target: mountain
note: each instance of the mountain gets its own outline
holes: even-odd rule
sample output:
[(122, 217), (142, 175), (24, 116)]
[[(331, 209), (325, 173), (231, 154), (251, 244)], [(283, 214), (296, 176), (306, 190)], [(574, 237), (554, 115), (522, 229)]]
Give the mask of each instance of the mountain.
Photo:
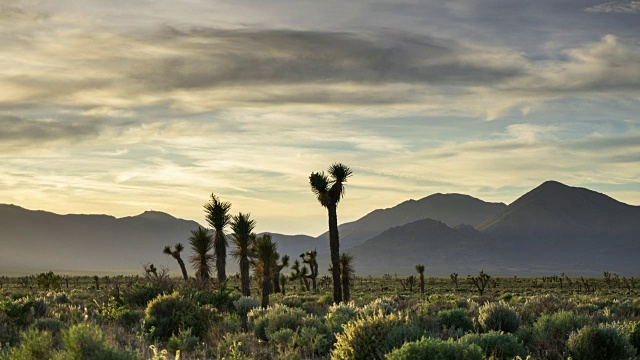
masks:
[(166, 266), (179, 271), (174, 259), (163, 254), (162, 250), (165, 245), (181, 242), (187, 247), (191, 230), (200, 226), (196, 222), (176, 218), (166, 213), (148, 211), (136, 216), (120, 218), (104, 215), (60, 215), (43, 211), (32, 211), (13, 205), (0, 205), (0, 241), (2, 248), (0, 255), (0, 270), (4, 273), (32, 271), (72, 271), (128, 273), (139, 273), (144, 263), (150, 262), (158, 266)]
[[(376, 210), (353, 222), (345, 223), (339, 226), (340, 243), (341, 249), (345, 250), (358, 245), (392, 227), (399, 226), (427, 218), (440, 221), (452, 227), (463, 224), (476, 226), (506, 208), (506, 204), (486, 202), (470, 196), (461, 194), (443, 194), (437, 193), (418, 200), (409, 200), (401, 203), (391, 208)], [(328, 244), (328, 231), (317, 238)]]
[(354, 247), (348, 251), (355, 257), (355, 265), (358, 272), (369, 273), (380, 275), (384, 273), (412, 273), (415, 264), (424, 264), (428, 273), (443, 275), (447, 275), (455, 271), (462, 273), (473, 273), (482, 268), (489, 268), (496, 260), (497, 247), (493, 240), (468, 225), (461, 225), (455, 228), (451, 228), (442, 222), (430, 219), (425, 219), (389, 229), (359, 245)]
[(494, 275), (514, 275), (559, 274), (600, 276), (604, 270), (622, 274), (637, 275), (640, 250), (640, 207), (624, 204), (606, 195), (582, 188), (571, 187), (554, 181), (548, 181), (527, 193), (476, 227), (466, 226), (451, 227), (441, 222), (425, 219), (389, 229), (348, 251), (356, 257), (356, 269), (362, 273), (390, 273), (413, 274), (415, 264), (424, 264), (429, 274), (446, 275), (455, 272), (462, 274), (473, 274), (482, 269)]
[[(325, 242), (313, 237), (305, 235), (287, 235), (275, 233), (270, 233), (274, 242), (278, 245), (278, 251), (281, 255), (288, 254), (293, 259), (299, 258), (299, 255), (309, 250), (318, 249), (319, 252), (324, 251), (324, 247), (328, 247), (328, 242)], [(262, 233), (258, 235), (264, 234)]]

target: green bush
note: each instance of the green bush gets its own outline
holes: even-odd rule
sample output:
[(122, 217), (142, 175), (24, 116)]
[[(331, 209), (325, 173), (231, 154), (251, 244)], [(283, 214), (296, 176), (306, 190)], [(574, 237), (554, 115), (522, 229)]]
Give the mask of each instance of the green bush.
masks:
[[(416, 333), (412, 331), (395, 330), (399, 328), (413, 325), (408, 317), (403, 314), (386, 314), (381, 311), (376, 315), (372, 316), (362, 317), (347, 324), (344, 328), (344, 332), (340, 334), (336, 334), (337, 341), (331, 355), (331, 359), (383, 359), (385, 354), (392, 350), (391, 346), (413, 339), (402, 339), (403, 334), (413, 337)], [(392, 338), (388, 338), (391, 334)]]
[(630, 321), (622, 324), (621, 330), (628, 338), (630, 343), (640, 352), (640, 321)]
[(42, 331), (36, 329), (32, 329), (21, 333), (19, 346), (11, 348), (10, 359), (15, 360), (25, 360), (48, 359), (52, 359), (55, 353), (53, 337), (51, 333), (47, 331)]
[(441, 327), (445, 327), (448, 329), (460, 329), (465, 332), (473, 330), (473, 322), (467, 315), (465, 309), (459, 308), (455, 309), (447, 310), (442, 310), (437, 313), (437, 317)]
[(520, 325), (520, 317), (514, 308), (503, 300), (498, 302), (484, 304), (486, 305), (481, 306), (479, 310), (478, 321), (484, 331), (486, 332), (491, 330), (512, 333), (516, 331)]
[(576, 333), (572, 333), (567, 343), (568, 350), (573, 360), (625, 360), (631, 358), (636, 354), (636, 350), (629, 342), (627, 337), (612, 326), (600, 325), (602, 326), (587, 326), (583, 328)]
[(34, 312), (33, 301), (26, 297), (14, 301), (8, 300), (0, 301), (0, 312), (7, 323), (16, 325), (22, 327), (30, 325), (34, 320)]
[(557, 313), (549, 315), (543, 315), (533, 324), (533, 348), (540, 356), (545, 355), (549, 358), (561, 358), (566, 352), (566, 342), (572, 332), (581, 328), (588, 323), (588, 318), (570, 311), (561, 311)]
[(333, 333), (341, 333), (343, 330), (343, 326), (357, 317), (358, 313), (358, 309), (352, 301), (348, 303), (341, 303), (332, 305), (329, 309), (328, 312), (324, 318), (325, 323), (328, 329)]
[(319, 356), (324, 356), (328, 354), (330, 347), (330, 342), (325, 333), (322, 333), (320, 329), (312, 326), (301, 326), (295, 334), (292, 340), (294, 347), (297, 349), (307, 358)]
[(98, 326), (93, 324), (79, 324), (70, 328), (64, 335), (64, 342), (67, 350), (64, 359), (73, 360), (118, 360), (139, 359), (139, 356), (133, 353), (125, 352), (120, 352), (115, 349), (104, 340), (102, 332)]
[(493, 331), (483, 334), (468, 334), (460, 339), (460, 343), (475, 344), (481, 347), (486, 357), (494, 359), (512, 359), (518, 356), (524, 359), (528, 353), (522, 343), (512, 334), (508, 334)]
[(291, 308), (298, 307), (296, 308), (301, 308), (303, 303), (303, 299), (296, 295), (287, 295), (281, 299), (280, 303)]
[(127, 329), (130, 329), (138, 325), (140, 321), (145, 315), (144, 311), (140, 310), (133, 310), (126, 308), (122, 308), (117, 312), (115, 321), (120, 325)]
[(145, 311), (145, 321), (144, 326), (145, 330), (151, 332), (152, 337), (167, 341), (172, 335), (178, 334), (182, 330), (191, 329), (192, 334), (199, 337), (203, 337), (206, 333), (213, 316), (213, 310), (204, 306), (200, 306), (190, 299), (186, 298), (175, 291), (172, 295), (160, 295), (149, 303)]
[(467, 360), (481, 360), (484, 358), (482, 349), (478, 345), (455, 342), (453, 340), (445, 341), (437, 339), (423, 338), (421, 340), (413, 342), (408, 342), (401, 347), (393, 351), (386, 356), (386, 360), (413, 360), (417, 359), (426, 360), (442, 360), (446, 359)]
[(128, 290), (124, 292), (123, 296), (125, 301), (128, 306), (137, 308), (142, 307), (146, 307), (148, 303), (152, 300), (156, 298), (164, 292), (164, 288), (157, 287), (151, 284), (136, 284), (135, 286)]
[(266, 310), (260, 311), (256, 309), (252, 310), (248, 315), (249, 319), (250, 328), (252, 328), (256, 337), (263, 340), (268, 340), (270, 335), (282, 329), (290, 329), (295, 331), (302, 325), (302, 319), (306, 316), (306, 312), (304, 310), (297, 308), (291, 308), (284, 305), (276, 304), (275, 306), (267, 308)]
[(386, 315), (397, 312), (397, 303), (391, 298), (378, 298), (374, 300), (360, 309), (359, 315), (364, 317), (368, 317), (376, 315), (381, 312)]

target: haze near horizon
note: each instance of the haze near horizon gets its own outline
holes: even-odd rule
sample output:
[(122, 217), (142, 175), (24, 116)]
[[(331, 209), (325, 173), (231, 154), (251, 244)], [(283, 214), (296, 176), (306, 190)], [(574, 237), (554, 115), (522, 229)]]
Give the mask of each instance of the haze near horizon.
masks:
[(0, 202), (60, 213), (97, 213), (125, 217), (153, 209), (205, 224), (202, 206), (212, 192), (233, 204), (231, 213), (250, 212), (260, 231), (317, 235), (327, 230), (326, 213), (309, 190), (308, 174), (323, 170), (333, 162), (342, 162), (355, 170), (337, 214), (340, 223), (352, 221), (373, 210), (436, 193), (463, 193), (488, 201), (510, 203), (527, 190), (549, 179), (598, 191), (629, 204), (640, 205), (640, 1), (591, 1), (562, 3), (552, 0), (519, 2), (499, 1), (399, 2), (319, 2), (193, 1), (185, 3), (163, 0), (150, 2), (100, 1), (68, 2), (19, 0), (0, 5), (0, 171)]

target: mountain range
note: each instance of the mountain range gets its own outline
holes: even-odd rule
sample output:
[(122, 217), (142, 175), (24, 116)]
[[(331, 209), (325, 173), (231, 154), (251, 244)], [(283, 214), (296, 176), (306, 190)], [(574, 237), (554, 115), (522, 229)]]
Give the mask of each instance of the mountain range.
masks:
[[(547, 181), (509, 204), (487, 202), (463, 194), (434, 194), (418, 200), (408, 200), (390, 208), (375, 210), (355, 221), (339, 226), (341, 249), (354, 255), (358, 274), (412, 274), (415, 264), (424, 264), (429, 275), (447, 275), (453, 272), (472, 274), (482, 269), (495, 275), (536, 275), (540, 274), (599, 275), (605, 270), (623, 274), (638, 275), (640, 255), (640, 207), (622, 203), (606, 195), (583, 188), (572, 187), (553, 181)], [(164, 245), (187, 241), (190, 231), (198, 226), (196, 222), (176, 218), (167, 214), (149, 211), (137, 216), (120, 218), (104, 215), (59, 215), (42, 211), (27, 210), (14, 205), (0, 205), (0, 274), (29, 273), (36, 271), (139, 273), (144, 263), (152, 262), (158, 266), (167, 266), (177, 275), (178, 270), (172, 258), (161, 253)], [(296, 258), (304, 251), (316, 248), (319, 253), (320, 270), (328, 268), (328, 233), (313, 237), (305, 235), (285, 235), (273, 233), (273, 238), (278, 244), (280, 253)], [(229, 272), (238, 271), (232, 259), (227, 259)]]

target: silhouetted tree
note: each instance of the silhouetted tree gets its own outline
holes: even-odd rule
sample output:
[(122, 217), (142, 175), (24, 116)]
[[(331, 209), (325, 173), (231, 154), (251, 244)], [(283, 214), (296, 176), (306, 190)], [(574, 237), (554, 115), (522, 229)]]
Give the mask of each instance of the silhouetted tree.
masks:
[(254, 243), (252, 252), (253, 254), (252, 263), (255, 277), (260, 280), (262, 297), (261, 306), (264, 308), (268, 307), (270, 290), (271, 290), (272, 277), (274, 270), (274, 265), (276, 261), (277, 245), (272, 240), (271, 236), (265, 233), (264, 235), (257, 237)]
[(198, 227), (197, 229), (191, 231), (191, 235), (189, 241), (193, 254), (190, 258), (190, 261), (193, 267), (196, 271), (196, 277), (204, 286), (208, 285), (209, 280), (211, 276), (211, 264), (213, 261), (213, 255), (209, 253), (213, 247), (213, 239), (208, 230), (202, 227)]
[(315, 292), (317, 289), (318, 266), (317, 259), (317, 250), (310, 250), (300, 255), (303, 261), (303, 263), (309, 266), (310, 273), (307, 278), (312, 280), (312, 287)]
[(351, 279), (355, 273), (355, 269), (353, 264), (354, 260), (353, 256), (347, 253), (342, 253), (340, 257), (340, 267), (341, 281), (343, 297), (344, 302), (350, 302), (350, 285)]
[(243, 296), (250, 296), (250, 283), (249, 274), (251, 250), (256, 235), (252, 233), (256, 224), (255, 220), (250, 219), (250, 214), (239, 213), (237, 216), (233, 216), (230, 226), (233, 232), (231, 237), (232, 241), (235, 246), (231, 253), (232, 257), (237, 260), (240, 268), (241, 291)]
[(164, 253), (173, 257), (176, 259), (181, 269), (182, 274), (185, 281), (189, 280), (188, 279), (188, 276), (185, 264), (181, 257), (180, 253), (184, 250), (184, 245), (183, 247), (182, 243), (179, 243), (175, 244), (174, 249), (173, 249), (168, 245), (164, 247), (163, 253)]
[(273, 291), (275, 293), (281, 292), (280, 285), (280, 277), (282, 269), (289, 266), (289, 262), (290, 258), (289, 256), (285, 254), (280, 260), (280, 263), (276, 263), (276, 266), (274, 267), (273, 286), (274, 284)]
[(222, 284), (226, 279), (226, 248), (228, 244), (224, 231), (226, 226), (230, 223), (231, 217), (228, 213), (232, 204), (228, 202), (223, 202), (215, 195), (211, 194), (211, 198), (209, 202), (204, 205), (206, 215), (206, 219), (209, 225), (215, 230), (214, 249), (217, 277), (219, 283)]
[(352, 175), (352, 170), (343, 164), (335, 163), (328, 168), (329, 177), (323, 173), (319, 173), (315, 172), (310, 175), (309, 179), (312, 191), (316, 196), (321, 205), (327, 208), (329, 221), (329, 235), (331, 264), (333, 283), (333, 293), (334, 303), (339, 303), (342, 299), (342, 290), (340, 276), (340, 264), (339, 237), (337, 221), (337, 206), (339, 202), (344, 195), (345, 191), (344, 185), (349, 177)]
[(308, 292), (310, 290), (308, 281), (307, 277), (308, 273), (308, 269), (303, 264), (302, 268), (300, 262), (296, 259), (291, 267), (292, 272), (291, 277), (292, 280), (299, 280), (302, 288), (303, 284)]
[(415, 266), (416, 270), (417, 271), (419, 275), (420, 285), (420, 290), (423, 297), (425, 292), (424, 287), (424, 272), (425, 268), (424, 265), (421, 265), (419, 264)]
[(285, 289), (287, 281), (287, 277), (283, 274), (280, 274), (279, 283), (280, 281), (281, 291), (282, 295), (285, 296), (286, 294), (286, 289)]

